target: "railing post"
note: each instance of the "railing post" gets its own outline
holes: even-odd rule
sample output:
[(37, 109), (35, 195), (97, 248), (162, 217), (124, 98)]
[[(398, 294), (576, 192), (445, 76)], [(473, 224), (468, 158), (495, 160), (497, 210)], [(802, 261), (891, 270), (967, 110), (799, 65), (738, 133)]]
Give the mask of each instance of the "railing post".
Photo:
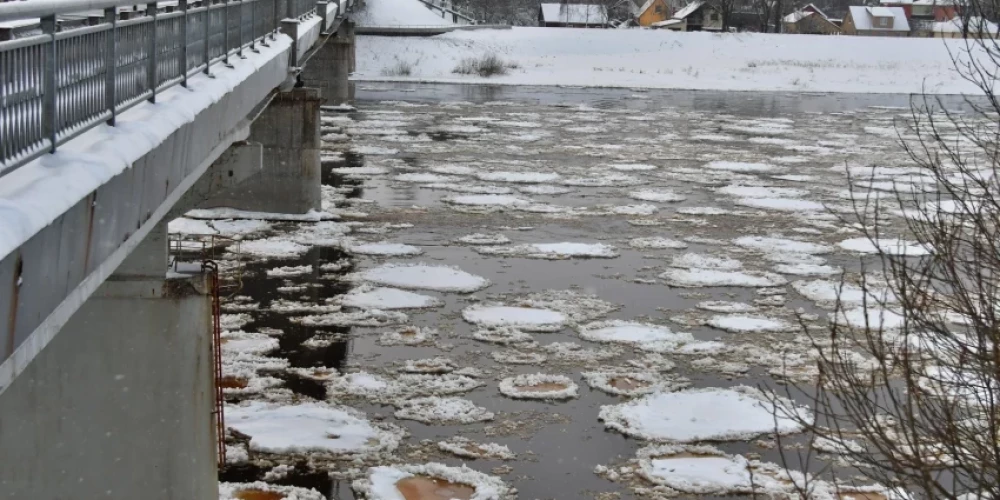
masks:
[(204, 31), (203, 56), (204, 72), (207, 75), (211, 75), (210, 70), (211, 57), (210, 56), (210, 37), (211, 29), (210, 31), (211, 15), (211, 0), (203, 0), (203, 4), (205, 8), (203, 21)]
[(147, 81), (151, 91), (151, 94), (148, 100), (152, 103), (156, 103), (157, 73), (157, 57), (159, 48), (157, 44), (157, 33), (158, 29), (157, 22), (157, 6), (156, 1), (146, 4), (146, 15), (152, 19), (148, 23), (151, 27), (151, 32), (148, 43), (147, 77)]
[(244, 17), (244, 12), (243, 14), (245, 4), (244, 0), (238, 0), (238, 9), (239, 13), (238, 20), (239, 30), (238, 45), (238, 49), (237, 54), (241, 59), (245, 58), (243, 53), (244, 37), (244, 25), (243, 21)]
[(179, 66), (181, 74), (181, 85), (186, 88), (188, 87), (188, 73), (187, 69), (188, 53), (188, 0), (178, 0), (178, 6), (182, 13), (181, 20), (180, 39), (179, 62)]
[(256, 48), (256, 11), (259, 4), (259, 0), (252, 0), (250, 4), (251, 5), (250, 14), (251, 12), (250, 45), (250, 49), (254, 52), (259, 52)]
[(320, 1), (316, 3), (316, 7), (317, 11), (321, 18), (321, 33), (327, 33), (328, 29), (327, 8), (328, 3), (325, 1)]
[(117, 95), (117, 43), (116, 43), (118, 19), (117, 12), (117, 8), (113, 7), (104, 10), (104, 18), (105, 22), (110, 24), (111, 28), (107, 30), (105, 64), (106, 69), (105, 76), (105, 106), (111, 113), (109, 118), (106, 123), (111, 126), (115, 126), (116, 122)]
[(58, 128), (57, 123), (57, 95), (58, 91), (57, 84), (57, 54), (56, 33), (57, 27), (56, 16), (41, 17), (41, 25), (42, 31), (50, 36), (50, 43), (45, 47), (48, 55), (44, 76), (43, 85), (42, 112), (42, 129), (44, 137), (50, 140), (50, 152), (54, 153), (56, 149)]
[(229, 58), (229, 12), (230, 0), (223, 0), (222, 14), (223, 20), (223, 64), (230, 67)]

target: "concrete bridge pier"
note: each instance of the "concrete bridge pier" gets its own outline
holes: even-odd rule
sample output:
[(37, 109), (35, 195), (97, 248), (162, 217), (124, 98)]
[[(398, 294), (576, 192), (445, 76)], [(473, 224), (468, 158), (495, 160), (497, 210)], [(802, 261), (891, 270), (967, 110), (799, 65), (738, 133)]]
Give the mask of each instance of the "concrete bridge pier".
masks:
[(213, 423), (212, 307), (203, 274), (166, 280), (167, 258), (166, 223), (160, 223), (107, 281), (76, 312), (62, 329), (2, 394), (3, 411), (0, 415), (0, 498), (34, 499), (105, 498), (154, 498), (176, 500), (217, 500), (216, 445)]
[[(215, 183), (210, 186), (196, 186), (187, 194), (202, 197), (194, 202), (182, 200), (183, 209), (226, 207), (251, 211), (298, 214), (321, 209), (320, 126), (320, 90), (312, 88), (295, 88), (290, 91), (279, 93), (251, 126), (250, 135), (246, 142), (235, 145), (203, 178), (204, 182)], [(245, 180), (233, 182), (244, 176)]]
[(355, 28), (354, 23), (346, 20), (340, 24), (337, 32), (328, 39), (324, 45), (320, 47), (307, 64), (301, 76), (302, 80), (306, 86), (320, 89), (321, 95), (328, 105), (336, 105), (345, 103), (353, 99), (353, 85), (349, 80), (349, 76), (356, 70), (356, 57)]

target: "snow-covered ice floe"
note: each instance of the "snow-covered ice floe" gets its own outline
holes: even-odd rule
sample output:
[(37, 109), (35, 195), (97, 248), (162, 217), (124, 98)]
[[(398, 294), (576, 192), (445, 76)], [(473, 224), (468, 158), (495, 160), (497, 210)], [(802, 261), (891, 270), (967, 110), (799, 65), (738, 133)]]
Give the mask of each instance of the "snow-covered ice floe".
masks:
[(613, 258), (618, 256), (617, 250), (609, 245), (597, 243), (586, 243), (565, 242), (561, 243), (539, 243), (508, 246), (484, 247), (478, 247), (474, 249), (479, 253), (486, 255), (513, 256), (529, 258), (559, 260), (573, 258)]
[(411, 498), (490, 500), (508, 500), (514, 497), (513, 491), (498, 478), (481, 473), (465, 466), (452, 467), (437, 463), (428, 463), (423, 465), (402, 465), (373, 467), (369, 469), (366, 477), (356, 480), (352, 484), (352, 488), (359, 498), (366, 500), (404, 500)]
[(749, 249), (767, 253), (823, 254), (832, 252), (833, 248), (828, 245), (814, 243), (798, 240), (776, 237), (746, 236), (734, 239), (733, 242), (737, 245)]
[(562, 312), (545, 309), (522, 307), (494, 306), (481, 305), (474, 305), (462, 310), (462, 317), (470, 323), (488, 328), (509, 327), (529, 332), (557, 332), (565, 326), (568, 319)]
[(506, 396), (517, 399), (535, 399), (552, 400), (571, 399), (578, 396), (578, 385), (568, 377), (561, 375), (539, 374), (524, 374), (503, 379), (499, 384), (499, 391)]
[(486, 409), (475, 405), (471, 400), (453, 397), (423, 397), (402, 401), (394, 415), (397, 419), (413, 420), (429, 424), (466, 424), (491, 420), (494, 418), (494, 414)]
[(838, 244), (842, 249), (863, 254), (875, 254), (880, 252), (889, 255), (914, 257), (928, 255), (931, 253), (931, 249), (927, 246), (915, 241), (910, 241), (901, 239), (875, 240), (863, 237), (844, 240)]
[(633, 248), (638, 249), (684, 249), (688, 247), (687, 243), (677, 240), (659, 237), (641, 237), (629, 240), (628, 245)]
[(443, 301), (435, 297), (399, 289), (384, 287), (373, 287), (369, 285), (362, 285), (339, 298), (340, 304), (346, 307), (352, 307), (364, 309), (418, 309), (439, 307), (443, 305)]
[(237, 483), (219, 482), (219, 500), (237, 500), (261, 498), (266, 499), (273, 498), (283, 500), (326, 500), (325, 496), (317, 490), (290, 486), (283, 486), (271, 484), (261, 481), (249, 483)]
[(685, 378), (681, 377), (645, 372), (616, 370), (592, 371), (582, 373), (584, 380), (592, 387), (613, 395), (633, 397), (656, 392), (669, 392), (682, 389), (690, 385), (690, 381)]
[(406, 244), (385, 242), (378, 242), (376, 243), (367, 243), (350, 246), (347, 251), (356, 254), (388, 257), (411, 256), (421, 255), (424, 251), (418, 247)]
[(457, 368), (455, 364), (451, 359), (442, 357), (413, 360), (405, 360), (403, 365), (400, 369), (401, 372), (409, 373), (430, 374), (440, 374), (453, 372)]
[(323, 403), (306, 403), (291, 405), (277, 405), (255, 401), (251, 401), (242, 405), (226, 407), (226, 425), (250, 436), (250, 449), (254, 451), (277, 454), (372, 457), (393, 452), (405, 434), (404, 430), (394, 425), (382, 423), (376, 424), (364, 419), (364, 414), (352, 409), (333, 407)]
[(486, 384), (482, 381), (463, 375), (453, 373), (433, 374), (419, 374), (405, 373), (392, 378), (361, 371), (346, 374), (331, 380), (326, 387), (329, 397), (350, 396), (363, 397), (369, 400), (379, 402), (390, 401), (401, 397), (450, 395), (467, 392)]
[(796, 327), (789, 322), (776, 318), (772, 318), (755, 315), (746, 315), (735, 314), (731, 315), (717, 315), (708, 319), (706, 323), (711, 326), (726, 331), (737, 333), (764, 332), (782, 332), (791, 330)]
[(641, 201), (658, 202), (678, 202), (686, 200), (686, 196), (677, 193), (668, 189), (658, 189), (656, 190), (648, 189), (629, 192), (628, 197)]
[(804, 410), (787, 401), (776, 409), (759, 390), (744, 386), (722, 389), (716, 388), (694, 389), (678, 392), (658, 392), (618, 405), (601, 406), (599, 417), (610, 428), (631, 436), (653, 441), (669, 441), (684, 442), (746, 440), (768, 433), (786, 434), (800, 432), (802, 428), (787, 412), (797, 411), (805, 418)]
[(465, 272), (457, 267), (419, 263), (420, 264), (384, 264), (378, 267), (349, 275), (345, 278), (360, 281), (364, 281), (380, 285), (408, 289), (420, 289), (433, 290), (445, 292), (470, 293), (483, 289), (490, 285), (490, 281), (485, 278)]
[(527, 333), (517, 328), (508, 326), (503, 327), (487, 328), (481, 328), (475, 331), (471, 334), (471, 338), (484, 342), (493, 343), (503, 345), (534, 343), (534, 337)]
[(477, 443), (465, 437), (456, 436), (444, 441), (439, 441), (437, 444), (438, 448), (442, 450), (463, 458), (505, 460), (510, 460), (515, 458), (516, 456), (507, 446), (494, 443)]
[(396, 330), (383, 333), (379, 338), (378, 343), (383, 346), (407, 345), (411, 346), (431, 343), (437, 334), (437, 330), (432, 328), (424, 328), (409, 326), (403, 327)]
[(478, 233), (471, 234), (461, 237), (456, 240), (457, 243), (469, 245), (504, 245), (510, 243), (511, 241), (508, 237), (501, 233), (490, 234)]
[(659, 278), (664, 279), (670, 285), (676, 287), (772, 287), (781, 286), (787, 283), (786, 279), (780, 275), (766, 272), (744, 271), (728, 271), (712, 269), (690, 268), (671, 268), (660, 274)]
[(664, 348), (666, 344), (673, 346), (693, 341), (693, 337), (690, 333), (673, 331), (668, 327), (660, 325), (618, 320), (602, 321), (582, 326), (578, 331), (582, 339), (598, 342), (610, 342), (636, 345), (642, 348), (648, 345), (653, 345)]

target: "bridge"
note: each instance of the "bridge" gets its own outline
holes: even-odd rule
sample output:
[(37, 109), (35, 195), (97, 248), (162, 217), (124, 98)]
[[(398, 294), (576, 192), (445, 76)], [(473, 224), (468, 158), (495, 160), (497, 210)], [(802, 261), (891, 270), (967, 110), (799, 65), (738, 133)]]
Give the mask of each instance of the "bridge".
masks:
[(120, 0), (38, 0), (0, 4), (0, 50), (0, 497), (21, 499), (103, 498), (218, 499), (216, 475), (224, 429), (217, 394), (218, 317), (217, 276), (210, 264), (183, 272), (168, 272), (166, 221), (193, 208), (227, 207), (247, 211), (315, 215), (320, 207), (320, 107), (344, 104), (351, 97), (348, 76), (354, 65), (354, 28), (349, 16), (360, 0), (173, 0), (141, 4)]

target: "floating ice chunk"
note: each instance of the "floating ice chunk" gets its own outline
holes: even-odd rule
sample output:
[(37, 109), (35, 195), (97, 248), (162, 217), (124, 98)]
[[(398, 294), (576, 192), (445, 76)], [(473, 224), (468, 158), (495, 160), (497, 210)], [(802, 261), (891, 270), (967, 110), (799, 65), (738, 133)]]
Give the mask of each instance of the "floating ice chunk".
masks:
[(491, 356), (497, 363), (522, 365), (533, 364), (540, 364), (545, 362), (548, 358), (544, 354), (512, 350), (505, 351), (495, 351), (491, 352)]
[(408, 345), (418, 345), (432, 342), (433, 338), (438, 332), (432, 328), (404, 327), (397, 330), (383, 333), (379, 338), (378, 343), (383, 346)]
[(508, 195), (514, 192), (511, 188), (492, 185), (486, 185), (458, 183), (431, 183), (420, 186), (429, 189), (439, 189), (462, 193), (494, 195)]
[(505, 445), (501, 445), (494, 443), (476, 443), (464, 437), (453, 437), (445, 441), (440, 441), (436, 444), (440, 450), (448, 452), (463, 458), (505, 460), (511, 460), (517, 456)]
[(705, 446), (686, 447), (669, 445), (647, 447), (639, 452), (639, 474), (650, 482), (689, 494), (722, 495), (762, 490), (767, 478), (762, 476), (754, 478), (751, 474), (751, 465), (744, 457), (727, 455), (719, 450)]
[(409, 289), (423, 289), (447, 292), (470, 293), (483, 289), (490, 285), (490, 281), (482, 277), (468, 273), (456, 267), (434, 265), (419, 263), (421, 264), (384, 264), (378, 267), (347, 276), (351, 279), (355, 279), (381, 285)]
[(451, 175), (462, 175), (462, 176), (475, 174), (479, 171), (471, 167), (463, 165), (449, 164), (442, 164), (440, 165), (433, 165), (427, 168), (429, 171), (440, 174)]
[(645, 237), (641, 238), (636, 238), (629, 240), (628, 244), (633, 248), (640, 249), (683, 249), (688, 247), (688, 244), (684, 242), (667, 238), (655, 237)]
[(723, 313), (738, 313), (751, 312), (757, 309), (753, 306), (745, 303), (725, 301), (706, 301), (696, 304), (697, 308), (709, 311)]
[(398, 149), (375, 146), (354, 145), (350, 148), (354, 153), (362, 155), (393, 155), (399, 153)]
[(501, 327), (499, 328), (482, 328), (472, 333), (471, 337), (476, 340), (503, 345), (517, 344), (534, 342), (534, 338), (531, 335), (513, 327)]
[(325, 496), (317, 490), (290, 486), (283, 486), (270, 484), (263, 481), (257, 481), (250, 483), (240, 483), (220, 482), (218, 486), (219, 494), (219, 500), (238, 500), (250, 498), (277, 498), (285, 500), (325, 500)]
[(299, 276), (313, 273), (313, 265), (305, 265), (303, 266), (284, 266), (272, 268), (265, 271), (267, 277), (273, 278), (280, 277), (282, 278), (287, 277)]
[(362, 372), (347, 373), (340, 377), (333, 379), (328, 386), (328, 391), (330, 395), (342, 395), (361, 396), (370, 398), (381, 397), (391, 397), (393, 392), (396, 390), (391, 380), (381, 376), (362, 371)]
[(826, 209), (825, 205), (821, 203), (806, 200), (787, 198), (743, 198), (735, 201), (735, 204), (745, 206), (756, 208), (792, 212), (821, 211)]
[(819, 256), (805, 253), (787, 252), (778, 252), (774, 253), (767, 253), (762, 256), (768, 261), (786, 264), (797, 265), (801, 264), (818, 266), (826, 263), (826, 259)]
[(677, 213), (685, 215), (704, 216), (726, 215), (732, 212), (731, 211), (716, 207), (682, 207), (677, 209)]
[(579, 333), (582, 339), (598, 342), (611, 342), (631, 344), (643, 344), (655, 342), (663, 342), (677, 344), (693, 341), (693, 337), (690, 333), (682, 332), (675, 332), (665, 326), (643, 323), (618, 320), (591, 323), (580, 328)]
[[(405, 500), (409, 498), (419, 498), (411, 495), (427, 492), (425, 498), (452, 499), (457, 497), (472, 500), (504, 500), (511, 496), (511, 490), (498, 478), (481, 473), (464, 466), (460, 467), (450, 467), (435, 462), (422, 465), (408, 465), (372, 467), (368, 469), (367, 477), (353, 481), (351, 487), (358, 496), (367, 500)], [(404, 496), (403, 491), (408, 491), (410, 495)]]
[(339, 305), (322, 304), (294, 301), (283, 299), (278, 299), (271, 302), (267, 310), (281, 314), (297, 314), (308, 313), (317, 314), (334, 313), (341, 310)]
[[(810, 281), (796, 281), (791, 284), (793, 289), (808, 299), (813, 301), (822, 307), (833, 307), (838, 300), (844, 305), (860, 305), (865, 301), (866, 293), (864, 289), (850, 283), (828, 280), (814, 280)], [(897, 302), (897, 298), (885, 288), (868, 284), (867, 298), (870, 303), (875, 304), (886, 302), (892, 303)]]
[(394, 415), (397, 419), (413, 420), (429, 424), (466, 424), (491, 420), (494, 418), (494, 414), (466, 399), (451, 397), (425, 397), (403, 401)]
[(730, 270), (737, 270), (742, 268), (742, 263), (738, 260), (722, 256), (716, 256), (693, 253), (685, 253), (672, 259), (672, 266), (680, 268), (694, 268), (707, 269)]
[(517, 301), (517, 306), (539, 308), (555, 310), (567, 315), (574, 322), (592, 321), (622, 307), (601, 299), (595, 295), (581, 293), (570, 290), (547, 290), (545, 291), (532, 293)]
[(578, 396), (578, 386), (570, 378), (560, 375), (538, 374), (524, 374), (503, 379), (499, 384), (499, 391), (506, 396), (517, 399), (537, 399), (552, 400), (571, 399)]
[(418, 247), (405, 244), (384, 242), (377, 243), (368, 243), (356, 245), (349, 247), (348, 251), (352, 253), (366, 255), (389, 256), (413, 256), (422, 254), (423, 250)]
[(633, 397), (654, 392), (669, 392), (679, 390), (691, 385), (687, 379), (680, 377), (631, 371), (593, 371), (582, 373), (584, 380), (592, 387), (613, 395)]
[(735, 184), (715, 189), (717, 193), (740, 198), (798, 198), (808, 194), (807, 190), (795, 188), (768, 187), (760, 186), (750, 186)]
[(557, 260), (573, 258), (614, 258), (618, 256), (617, 250), (609, 245), (597, 243), (586, 243), (564, 242), (562, 243), (540, 243), (493, 247), (478, 247), (474, 249), (479, 253), (487, 255), (515, 256), (529, 258)]
[(458, 243), (470, 245), (502, 245), (510, 243), (512, 241), (502, 233), (491, 234), (475, 233), (470, 235), (464, 236), (456, 240)]
[(361, 177), (366, 176), (372, 176), (385, 175), (391, 172), (389, 168), (378, 166), (364, 166), (362, 167), (339, 167), (330, 169), (331, 173), (353, 176), (357, 176)]
[(518, 187), (518, 191), (526, 194), (539, 195), (559, 195), (568, 194), (574, 192), (575, 190), (571, 188), (544, 184), (540, 184), (536, 185), (529, 185)]
[(554, 342), (543, 346), (540, 348), (549, 355), (550, 361), (574, 362), (594, 362), (609, 359), (617, 356), (621, 354), (621, 350), (616, 348), (606, 346), (599, 350), (591, 349), (586, 348), (580, 344), (571, 342)]
[(270, 230), (272, 226), (270, 223), (263, 220), (238, 219), (236, 220), (228, 219), (226, 220), (213, 220), (210, 224), (222, 235), (232, 237), (237, 237), (266, 232)]
[(643, 190), (633, 191), (627, 194), (631, 198), (642, 201), (657, 202), (678, 202), (686, 200), (686, 196), (678, 194), (671, 190), (667, 189), (651, 190)]
[(788, 281), (778, 274), (747, 271), (727, 271), (707, 269), (697, 269), (671, 268), (660, 274), (659, 278), (666, 280), (670, 286), (681, 287), (772, 287), (784, 285)]
[(626, 174), (610, 173), (606, 174), (588, 177), (574, 177), (564, 178), (558, 183), (568, 186), (591, 187), (631, 186), (642, 184), (644, 181), (640, 179)]
[(773, 165), (762, 163), (730, 162), (732, 161), (713, 161), (706, 164), (705, 167), (714, 170), (719, 170), (735, 172), (757, 173), (762, 172), (773, 172), (782, 169)]
[(223, 336), (222, 353), (226, 355), (249, 354), (263, 354), (276, 350), (279, 346), (279, 340), (262, 333), (234, 332), (226, 332)]
[(510, 327), (531, 332), (556, 332), (564, 327), (568, 319), (564, 314), (556, 311), (541, 309), (521, 307), (493, 306), (474, 305), (463, 310), (462, 315), (464, 319), (470, 323), (489, 328)]
[(798, 263), (796, 264), (779, 264), (774, 267), (775, 271), (780, 273), (804, 276), (818, 276), (838, 274), (842, 272), (841, 268), (835, 266)]
[(431, 358), (416, 360), (405, 360), (403, 365), (399, 370), (407, 373), (432, 374), (452, 373), (456, 368), (455, 364), (451, 359), (442, 357)]
[(504, 195), (485, 194), (481, 195), (467, 195), (442, 198), (441, 201), (455, 205), (474, 206), (487, 206), (510, 207), (532, 204), (529, 200), (511, 195)]
[(345, 235), (351, 231), (351, 225), (329, 221), (323, 221), (317, 223), (301, 227), (294, 233), (290, 237), (297, 243), (304, 245), (329, 246), (340, 246), (346, 241)]
[(647, 171), (654, 170), (658, 168), (656, 165), (647, 164), (629, 163), (624, 163), (622, 164), (614, 164), (610, 165), (610, 168), (621, 171)]
[(770, 253), (822, 254), (832, 252), (833, 248), (827, 245), (812, 243), (798, 240), (774, 237), (748, 236), (733, 239), (733, 241), (736, 245), (753, 250)]
[(168, 233), (172, 234), (193, 235), (213, 235), (219, 232), (204, 221), (181, 217), (170, 221), (168, 224)]
[(647, 204), (641, 204), (637, 205), (628, 205), (611, 207), (607, 209), (608, 213), (620, 215), (626, 215), (647, 216), (655, 213), (659, 210), (655, 205)]
[(896, 330), (902, 328), (906, 322), (905, 316), (891, 310), (872, 305), (866, 307), (860, 307), (828, 314), (830, 321), (841, 325), (846, 325), (855, 328), (867, 328), (873, 331), (878, 330)]
[(498, 172), (482, 172), (477, 174), (476, 177), (483, 181), (494, 182), (525, 183), (534, 184), (550, 182), (558, 180), (561, 176), (555, 173), (527, 172), (513, 172), (502, 171)]
[[(240, 253), (256, 257), (287, 259), (294, 258), (306, 253), (310, 248), (300, 244), (289, 240), (276, 237), (257, 240), (243, 241), (240, 245), (239, 249)], [(228, 253), (234, 250), (229, 248)]]
[(610, 428), (631, 436), (654, 441), (673, 441), (682, 442), (746, 440), (762, 434), (771, 433), (787, 434), (801, 431), (801, 426), (785, 412), (802, 412), (802, 408), (793, 408), (790, 403), (784, 403), (781, 408), (775, 408), (758, 390), (744, 386), (725, 389), (709, 388), (667, 393), (656, 393), (622, 404), (601, 407), (599, 417)]
[(779, 319), (758, 316), (742, 315), (720, 315), (711, 317), (706, 323), (713, 327), (731, 332), (739, 333), (756, 332), (777, 332), (788, 331), (794, 328), (790, 323)]
[(377, 427), (363, 418), (363, 414), (353, 410), (332, 407), (323, 403), (309, 403), (281, 406), (254, 401), (242, 405), (226, 407), (227, 425), (251, 437), (249, 445), (252, 450), (269, 453), (296, 454), (318, 453), (332, 455), (369, 456), (392, 452), (396, 449), (405, 432), (396, 426), (381, 424)]
[(842, 241), (837, 245), (846, 250), (866, 254), (875, 254), (880, 252), (890, 255), (915, 257), (927, 255), (931, 253), (930, 249), (925, 245), (918, 242), (899, 239), (879, 240), (873, 241), (865, 237), (861, 237)]
[(304, 316), (290, 319), (294, 323), (301, 324), (307, 326), (347, 326), (374, 327), (396, 325), (405, 323), (410, 319), (405, 313), (394, 311), (385, 311), (377, 309), (365, 309), (360, 311), (346, 312), (339, 312), (316, 315)]
[(379, 287), (372, 287), (368, 284), (350, 291), (339, 300), (343, 306), (367, 309), (416, 309), (440, 307), (444, 303), (440, 299), (430, 296), (393, 288)]

